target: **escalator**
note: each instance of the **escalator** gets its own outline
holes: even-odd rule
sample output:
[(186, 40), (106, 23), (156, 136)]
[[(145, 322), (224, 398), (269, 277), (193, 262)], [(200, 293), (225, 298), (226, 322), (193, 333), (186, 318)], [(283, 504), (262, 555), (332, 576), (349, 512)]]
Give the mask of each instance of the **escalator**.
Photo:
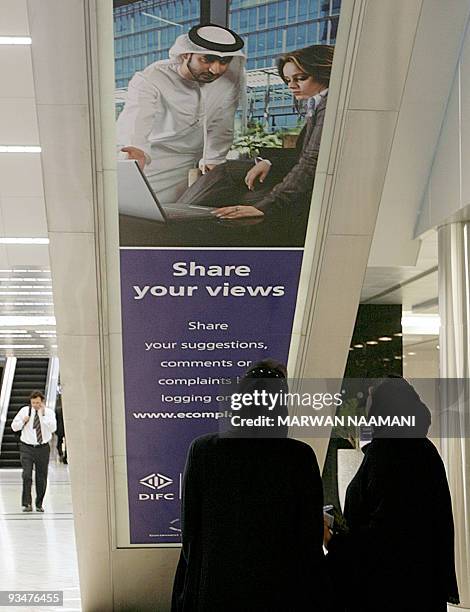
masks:
[(31, 358), (17, 360), (8, 409), (5, 429), (1, 443), (0, 460), (0, 468), (17, 468), (21, 467), (17, 440), (11, 428), (11, 424), (19, 409), (29, 403), (29, 396), (32, 391), (38, 390), (44, 393), (46, 386), (49, 362), (49, 359)]

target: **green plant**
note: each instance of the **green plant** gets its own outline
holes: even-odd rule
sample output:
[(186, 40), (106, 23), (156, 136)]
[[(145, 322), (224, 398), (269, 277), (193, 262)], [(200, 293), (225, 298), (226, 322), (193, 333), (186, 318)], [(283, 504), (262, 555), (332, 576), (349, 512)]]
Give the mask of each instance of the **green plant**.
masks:
[(260, 148), (264, 147), (277, 148), (282, 148), (282, 141), (278, 133), (269, 134), (260, 123), (255, 125), (247, 128), (245, 132), (236, 137), (231, 148), (239, 152), (242, 157), (252, 158), (259, 154)]

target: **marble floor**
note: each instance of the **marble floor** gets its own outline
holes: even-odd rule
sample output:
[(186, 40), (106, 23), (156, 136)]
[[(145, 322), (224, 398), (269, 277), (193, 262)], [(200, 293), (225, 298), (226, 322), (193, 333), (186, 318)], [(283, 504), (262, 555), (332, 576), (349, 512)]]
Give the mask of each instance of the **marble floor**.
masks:
[(37, 513), (23, 514), (21, 510), (21, 469), (0, 469), (0, 591), (25, 590), (64, 591), (63, 607), (25, 606), (19, 608), (0, 605), (0, 610), (6, 612), (16, 609), (34, 612), (48, 612), (54, 610), (65, 612), (76, 612), (81, 611), (78, 571), (75, 542), (71, 495), (68, 467), (59, 462), (57, 456), (51, 454), (48, 485), (44, 505), (45, 510), (44, 514)]

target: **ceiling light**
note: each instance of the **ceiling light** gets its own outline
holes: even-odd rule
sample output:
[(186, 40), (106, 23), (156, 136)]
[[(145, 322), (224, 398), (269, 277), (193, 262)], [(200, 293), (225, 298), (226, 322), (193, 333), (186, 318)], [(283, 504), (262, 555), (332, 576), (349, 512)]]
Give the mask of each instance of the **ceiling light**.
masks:
[(0, 285), (0, 289), (52, 289), (51, 285), (42, 286), (30, 285)]
[(53, 302), (37, 302), (31, 301), (19, 302), (15, 301), (9, 302), (1, 302), (0, 300), (0, 305), (3, 306), (53, 306)]
[(31, 45), (32, 41), (31, 37), (27, 36), (0, 36), (0, 45)]
[(402, 360), (402, 356), (394, 356), (394, 359), (398, 360)]
[(402, 337), (403, 335), (403, 333), (401, 332), (397, 332), (399, 333), (394, 333), (394, 336), (397, 337)]
[(436, 349), (439, 350), (440, 348), (440, 346), (438, 345), (436, 345)]
[(392, 341), (392, 337), (388, 336), (381, 336), (383, 337), (379, 337), (379, 341), (385, 342)]
[(411, 352), (407, 352), (407, 355), (411, 356), (415, 356), (416, 354), (416, 352), (415, 352), (409, 351)]
[(20, 269), (16, 268), (14, 269), (0, 269), (0, 273), (46, 273), (50, 274), (50, 269), (43, 270), (35, 269)]
[(362, 344), (356, 344), (355, 343), (354, 348), (364, 348), (364, 345)]
[(45, 345), (29, 344), (0, 344), (0, 348), (10, 349), (19, 348), (25, 349), (28, 348), (45, 348)]
[(355, 348), (351, 347), (350, 346), (349, 351), (353, 351), (354, 349)]
[(0, 278), (0, 282), (50, 282), (53, 280), (50, 278), (39, 278), (15, 277), (11, 277), (11, 276), (7, 278)]
[(374, 340), (369, 340), (371, 341), (367, 341), (366, 344), (371, 345), (377, 345), (378, 343), (378, 342)]
[(41, 146), (31, 146), (9, 145), (0, 145), (0, 153), (41, 153)]
[(439, 335), (440, 319), (439, 314), (413, 314), (409, 312), (404, 312), (401, 320), (402, 324), (403, 333), (413, 335)]
[(5, 334), (0, 332), (0, 339), (4, 339), (11, 338), (21, 340), (19, 339), (26, 338), (30, 338), (33, 336), (30, 334)]
[(35, 327), (36, 326), (56, 326), (56, 321), (54, 316), (24, 316), (6, 315), (4, 316), (0, 316), (0, 326), (7, 326), (18, 325)]
[[(26, 237), (24, 238), (0, 238), (0, 244), (49, 244), (49, 238), (40, 238)], [(0, 151), (1, 153), (1, 146)]]
[(1, 269), (0, 272), (1, 273), (46, 273), (50, 274), (50, 269), (43, 270), (37, 269), (20, 269), (17, 268), (13, 269)]

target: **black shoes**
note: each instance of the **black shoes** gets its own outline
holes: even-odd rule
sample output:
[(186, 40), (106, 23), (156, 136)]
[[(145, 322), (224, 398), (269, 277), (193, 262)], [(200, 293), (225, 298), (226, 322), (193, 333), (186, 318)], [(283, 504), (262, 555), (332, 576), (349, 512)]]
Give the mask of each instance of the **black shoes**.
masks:
[[(23, 506), (22, 511), (23, 512), (32, 512), (33, 510), (31, 505), (26, 505), (28, 506)], [(41, 506), (36, 506), (36, 512), (44, 513), (44, 508)]]

